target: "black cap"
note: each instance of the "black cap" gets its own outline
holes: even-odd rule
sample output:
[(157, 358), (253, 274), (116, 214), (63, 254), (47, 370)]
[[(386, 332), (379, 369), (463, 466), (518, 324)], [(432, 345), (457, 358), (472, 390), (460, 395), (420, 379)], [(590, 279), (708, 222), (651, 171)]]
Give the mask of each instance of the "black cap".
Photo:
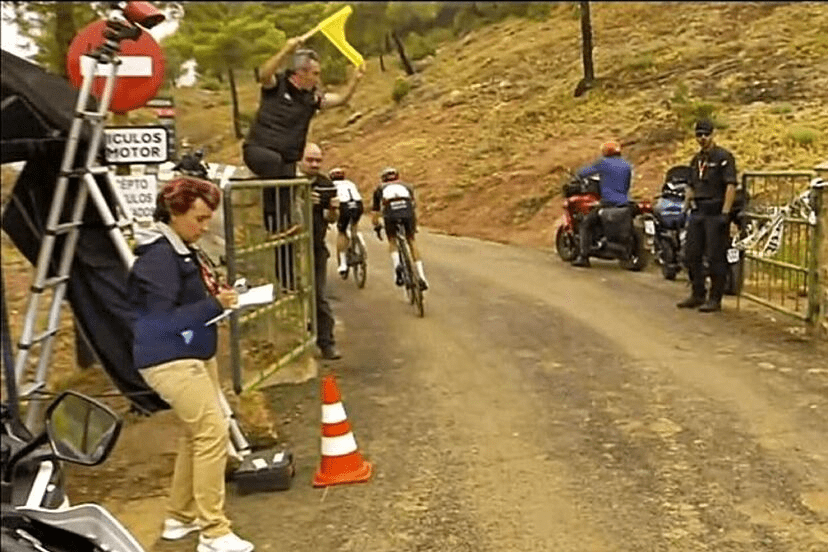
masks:
[(696, 132), (703, 132), (712, 133), (714, 129), (713, 123), (708, 119), (703, 119), (696, 122), (695, 129)]

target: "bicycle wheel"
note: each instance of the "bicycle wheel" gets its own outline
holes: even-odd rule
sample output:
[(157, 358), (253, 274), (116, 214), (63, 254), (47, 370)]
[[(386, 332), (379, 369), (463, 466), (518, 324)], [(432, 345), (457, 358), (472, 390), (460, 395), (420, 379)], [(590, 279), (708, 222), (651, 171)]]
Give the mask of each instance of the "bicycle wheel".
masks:
[(352, 258), (354, 260), (353, 269), (354, 279), (358, 288), (364, 288), (367, 276), (367, 257), (365, 249), (363, 245), (357, 237), (351, 238)]
[(417, 285), (413, 276), (413, 268), (409, 250), (407, 240), (402, 237), (398, 239), (398, 249), (401, 263), (406, 294), (410, 304), (414, 304), (415, 299), (414, 290), (414, 286)]
[(424, 317), (424, 298), (423, 291), (419, 284), (419, 279), (414, 284), (413, 290), (414, 300), (414, 304), (416, 308), (419, 317)]

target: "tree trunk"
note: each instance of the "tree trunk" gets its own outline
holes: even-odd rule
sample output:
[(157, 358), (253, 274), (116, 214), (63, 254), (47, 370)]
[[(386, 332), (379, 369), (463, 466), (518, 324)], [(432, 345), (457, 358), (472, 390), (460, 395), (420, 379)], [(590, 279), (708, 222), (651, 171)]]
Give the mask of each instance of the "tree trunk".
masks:
[(594, 71), (592, 55), (593, 48), (592, 43), (592, 33), (589, 0), (583, 0), (580, 2), (581, 22), (582, 44), (582, 53), (584, 73), (584, 78), (576, 85), (575, 96), (577, 97), (583, 94), (587, 90), (592, 87), (594, 80)]
[(380, 67), (382, 72), (385, 72), (385, 67), (383, 54), (381, 54), (379, 55), (379, 59)]
[(233, 124), (236, 139), (240, 139), (244, 136), (242, 132), (240, 119), (238, 98), (235, 78), (234, 73), (232, 68), (228, 68), (228, 78), (230, 86), (232, 105)]
[(404, 47), (401, 40), (398, 36), (395, 31), (392, 31), (391, 35), (396, 45), (397, 50), (402, 63), (407, 75), (411, 75), (415, 74), (415, 70), (409, 61), (405, 53)]
[(74, 2), (55, 2), (54, 6), (56, 18), (55, 37), (58, 50), (57, 54), (59, 62), (58, 70), (62, 76), (66, 77), (68, 76), (66, 59), (69, 47), (77, 32), (73, 14), (74, 6)]

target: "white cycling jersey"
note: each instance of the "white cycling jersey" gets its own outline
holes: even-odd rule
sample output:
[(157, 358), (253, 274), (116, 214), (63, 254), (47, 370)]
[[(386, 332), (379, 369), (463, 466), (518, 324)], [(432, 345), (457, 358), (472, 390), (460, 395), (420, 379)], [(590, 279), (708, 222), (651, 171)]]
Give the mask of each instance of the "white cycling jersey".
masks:
[(341, 203), (345, 203), (351, 201), (361, 201), (362, 198), (355, 183), (346, 179), (341, 180), (335, 180), (333, 181), (337, 189), (337, 196)]
[(411, 198), (411, 194), (409, 188), (403, 184), (399, 183), (393, 183), (387, 184), (382, 188), (382, 199), (387, 200), (402, 198)]

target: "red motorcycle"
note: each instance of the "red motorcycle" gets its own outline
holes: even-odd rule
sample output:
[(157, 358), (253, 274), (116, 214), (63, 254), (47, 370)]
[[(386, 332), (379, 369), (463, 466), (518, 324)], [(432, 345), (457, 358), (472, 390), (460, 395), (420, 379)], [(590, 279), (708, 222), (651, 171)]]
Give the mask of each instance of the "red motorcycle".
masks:
[[(652, 207), (650, 201), (632, 202), (623, 206), (601, 208), (599, 212), (600, 223), (593, 232), (592, 242), (588, 256), (610, 260), (619, 260), (622, 267), (632, 271), (641, 271), (646, 267), (649, 260), (649, 249), (643, 227), (643, 220), (652, 216)], [(570, 262), (578, 256), (580, 245), (579, 227), (584, 218), (600, 200), (600, 180), (597, 175), (585, 178), (572, 175), (569, 181), (563, 185), (564, 211), (557, 223), (556, 238), (556, 250), (563, 261)]]

